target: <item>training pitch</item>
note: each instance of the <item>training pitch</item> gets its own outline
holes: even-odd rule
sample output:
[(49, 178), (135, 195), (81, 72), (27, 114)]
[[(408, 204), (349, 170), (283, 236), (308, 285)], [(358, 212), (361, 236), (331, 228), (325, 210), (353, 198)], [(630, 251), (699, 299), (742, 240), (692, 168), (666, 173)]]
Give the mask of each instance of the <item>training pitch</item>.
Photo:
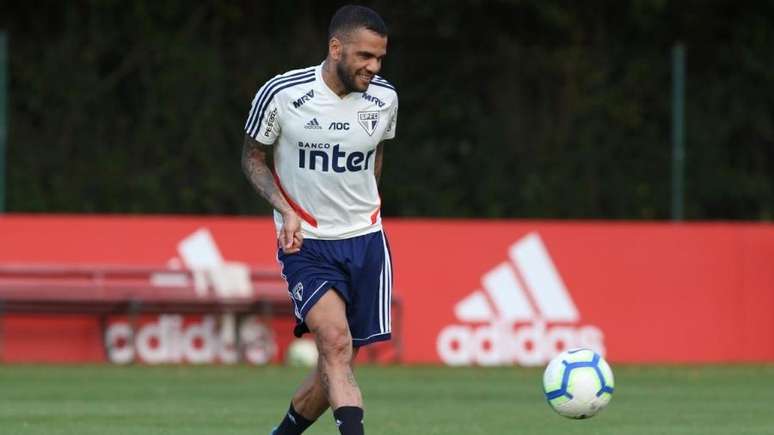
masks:
[[(615, 366), (616, 390), (609, 408), (590, 420), (571, 421), (554, 413), (544, 401), (541, 389), (542, 369), (484, 368), (457, 369), (434, 367), (358, 367), (357, 375), (366, 400), (366, 433), (370, 435), (487, 434), (508, 434), (711, 435), (774, 434), (774, 366)], [(34, 366), (0, 365), (0, 434), (146, 435), (161, 434), (235, 434), (266, 435), (286, 410), (291, 393), (306, 371), (281, 367), (214, 366), (200, 367)], [(338, 434), (329, 411), (306, 434)]]

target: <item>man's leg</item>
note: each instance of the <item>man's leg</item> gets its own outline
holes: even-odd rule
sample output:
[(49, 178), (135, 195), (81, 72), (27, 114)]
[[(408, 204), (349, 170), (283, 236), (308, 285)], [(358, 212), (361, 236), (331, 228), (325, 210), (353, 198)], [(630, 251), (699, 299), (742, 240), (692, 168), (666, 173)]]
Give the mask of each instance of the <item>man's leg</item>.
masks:
[(319, 381), (319, 376), (317, 366), (312, 371), (302, 383), (293, 396), (290, 406), (280, 425), (272, 432), (272, 435), (298, 435), (302, 433), (315, 422), (318, 417), (327, 409), (328, 403)]
[[(292, 400), (292, 404), (296, 411), (307, 420), (314, 421), (328, 409), (329, 405), (327, 397), (320, 380), (320, 372), (318, 367), (314, 367), (310, 374), (309, 374), (295, 393)], [(354, 361), (357, 355), (359, 348), (354, 348), (350, 362), (350, 367), (354, 372)]]
[(320, 382), (330, 405), (334, 410), (342, 406), (362, 406), (362, 400), (359, 388), (356, 384), (350, 364), (353, 355), (352, 340), (346, 318), (346, 305), (335, 289), (331, 289), (325, 293), (308, 313), (305, 320), (310, 329), (315, 335), (319, 355), (317, 368), (319, 373)]
[(292, 434), (299, 434), (315, 421), (332, 403), (334, 414), (342, 434), (362, 434), (362, 400), (359, 389), (355, 381), (352, 366), (358, 349), (353, 349), (346, 317), (346, 307), (344, 302), (336, 291), (331, 290), (326, 292), (307, 314), (306, 322), (310, 330), (314, 332), (319, 353), (318, 365), (312, 371), (294, 394), (289, 411), (282, 423), (275, 433), (279, 435)]
[(353, 354), (352, 340), (346, 316), (346, 306), (340, 295), (332, 288), (325, 293), (308, 313), (305, 320), (310, 329), (315, 335), (319, 354), (318, 363), (319, 381), (331, 407), (339, 430), (342, 435), (360, 435), (364, 433), (363, 424), (363, 409), (361, 392), (355, 380), (351, 365)]

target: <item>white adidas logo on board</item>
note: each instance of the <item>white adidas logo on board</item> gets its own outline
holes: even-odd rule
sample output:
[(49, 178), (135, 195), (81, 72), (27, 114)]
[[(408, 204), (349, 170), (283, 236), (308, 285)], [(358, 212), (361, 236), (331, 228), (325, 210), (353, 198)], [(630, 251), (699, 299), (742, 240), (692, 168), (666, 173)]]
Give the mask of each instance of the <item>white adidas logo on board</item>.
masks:
[(552, 357), (565, 349), (573, 347), (589, 347), (604, 355), (603, 333), (596, 326), (578, 325), (580, 314), (572, 298), (539, 235), (533, 232), (513, 244), (508, 251), (508, 259), (483, 275), (481, 281), (483, 289), (478, 289), (455, 305), (454, 312), (458, 320), (468, 324), (452, 324), (442, 329), (437, 340), (437, 351), (442, 361), (450, 365), (500, 365), (517, 364), (529, 366), (545, 364)]

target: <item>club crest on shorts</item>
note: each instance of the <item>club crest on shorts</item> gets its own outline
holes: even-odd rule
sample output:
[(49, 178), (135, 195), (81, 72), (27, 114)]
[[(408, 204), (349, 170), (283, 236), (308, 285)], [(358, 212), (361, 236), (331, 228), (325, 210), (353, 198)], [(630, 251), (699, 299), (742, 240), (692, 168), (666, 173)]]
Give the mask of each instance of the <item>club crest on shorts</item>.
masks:
[(361, 126), (366, 132), (370, 137), (374, 132), (379, 120), (379, 111), (358, 111), (358, 121)]
[(302, 295), (303, 290), (303, 286), (302, 282), (298, 282), (294, 287), (291, 293), (292, 293), (292, 297), (293, 297), (299, 301), (302, 301), (303, 296)]

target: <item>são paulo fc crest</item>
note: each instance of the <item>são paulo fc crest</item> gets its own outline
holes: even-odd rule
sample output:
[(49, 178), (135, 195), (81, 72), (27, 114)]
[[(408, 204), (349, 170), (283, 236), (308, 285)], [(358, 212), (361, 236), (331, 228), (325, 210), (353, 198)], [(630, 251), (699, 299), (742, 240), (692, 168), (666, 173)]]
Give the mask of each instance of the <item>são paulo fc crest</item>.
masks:
[(299, 301), (302, 301), (303, 297), (302, 295), (303, 289), (303, 283), (299, 281), (293, 289), (292, 292), (293, 297)]
[(361, 126), (366, 131), (369, 136), (373, 135), (379, 120), (379, 111), (359, 111), (358, 114), (358, 121)]

